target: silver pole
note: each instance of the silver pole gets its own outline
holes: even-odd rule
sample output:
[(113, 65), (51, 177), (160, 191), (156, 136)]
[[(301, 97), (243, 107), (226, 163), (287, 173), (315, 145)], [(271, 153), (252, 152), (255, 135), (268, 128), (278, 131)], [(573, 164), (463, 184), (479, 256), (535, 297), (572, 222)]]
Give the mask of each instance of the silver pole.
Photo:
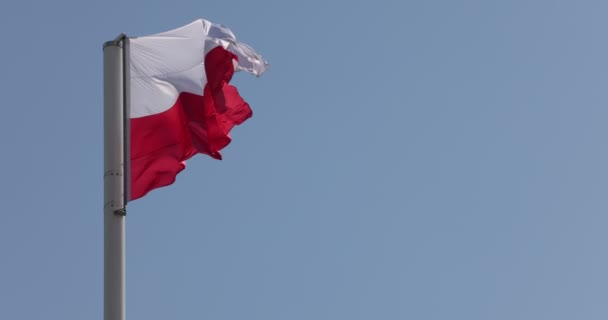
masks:
[(124, 45), (127, 41), (126, 36), (122, 35), (115, 40), (105, 43), (103, 48), (104, 56), (104, 320), (125, 320), (125, 229), (126, 199), (125, 167), (128, 160), (128, 152), (125, 148), (125, 124), (128, 119), (125, 113), (125, 106), (128, 83), (125, 72), (125, 55)]

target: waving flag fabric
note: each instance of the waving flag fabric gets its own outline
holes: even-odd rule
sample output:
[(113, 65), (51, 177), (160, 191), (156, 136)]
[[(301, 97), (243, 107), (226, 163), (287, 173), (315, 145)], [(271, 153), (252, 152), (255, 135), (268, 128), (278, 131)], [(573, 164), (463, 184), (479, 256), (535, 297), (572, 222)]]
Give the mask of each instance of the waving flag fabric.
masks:
[(231, 142), (229, 133), (234, 126), (242, 123), (252, 116), (252, 110), (239, 94), (236, 88), (229, 83), (234, 73), (241, 70), (259, 76), (269, 67), (268, 63), (251, 47), (237, 41), (232, 31), (223, 26), (200, 19), (185, 26), (163, 33), (130, 39), (129, 61), (130, 65), (130, 143), (131, 200), (138, 199), (154, 189), (172, 184), (177, 174), (185, 168), (185, 161), (199, 153), (208, 155), (216, 159), (222, 159), (221, 150)]

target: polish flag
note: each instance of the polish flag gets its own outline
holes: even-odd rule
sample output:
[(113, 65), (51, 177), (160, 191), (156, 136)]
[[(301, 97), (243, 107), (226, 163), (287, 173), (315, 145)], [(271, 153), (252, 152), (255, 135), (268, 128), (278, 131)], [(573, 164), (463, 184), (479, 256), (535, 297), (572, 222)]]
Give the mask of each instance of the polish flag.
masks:
[(239, 94), (236, 88), (229, 84), (234, 72), (242, 70), (259, 76), (269, 67), (268, 63), (248, 45), (238, 42), (232, 32), (226, 27), (201, 19), (171, 31), (143, 37), (130, 38), (129, 58), (130, 66), (130, 142), (131, 201), (141, 197), (154, 189), (172, 184), (177, 174), (185, 168), (185, 161), (198, 153), (206, 154), (216, 159), (222, 159), (220, 151), (231, 142), (229, 133), (234, 126), (242, 123), (252, 116), (252, 110)]

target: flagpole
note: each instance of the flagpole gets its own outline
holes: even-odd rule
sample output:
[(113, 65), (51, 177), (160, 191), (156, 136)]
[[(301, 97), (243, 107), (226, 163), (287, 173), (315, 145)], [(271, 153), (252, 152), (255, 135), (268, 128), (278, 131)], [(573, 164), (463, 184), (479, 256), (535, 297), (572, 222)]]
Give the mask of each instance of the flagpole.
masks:
[(128, 41), (126, 35), (122, 34), (114, 40), (106, 42), (103, 47), (104, 71), (104, 320), (125, 320), (125, 221), (128, 185), (124, 177), (128, 177), (128, 151), (126, 142), (128, 135), (128, 118), (127, 114), (128, 106), (128, 80), (126, 52)]

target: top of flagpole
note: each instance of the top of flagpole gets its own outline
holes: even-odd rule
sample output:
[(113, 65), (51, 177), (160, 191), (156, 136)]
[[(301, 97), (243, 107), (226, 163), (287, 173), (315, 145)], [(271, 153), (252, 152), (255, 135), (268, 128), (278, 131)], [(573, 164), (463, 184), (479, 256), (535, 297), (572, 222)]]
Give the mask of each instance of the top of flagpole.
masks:
[[(122, 69), (120, 73), (122, 80), (122, 95), (123, 99), (122, 104), (122, 116), (123, 121), (122, 125), (123, 133), (123, 143), (122, 141), (124, 159), (123, 168), (123, 176), (124, 180), (123, 184), (124, 190), (124, 197), (123, 205), (125, 206), (130, 200), (130, 147), (130, 123), (129, 119), (130, 111), (130, 80), (129, 37), (124, 33), (120, 33), (114, 40), (108, 41), (103, 44), (103, 50), (109, 47), (116, 47), (121, 48), (122, 56)], [(126, 215), (124, 208), (121, 212), (122, 215)]]
[(108, 46), (118, 46), (123, 47), (123, 40), (127, 38), (127, 35), (124, 33), (119, 34), (114, 40), (108, 41), (103, 44), (103, 48), (107, 47)]

